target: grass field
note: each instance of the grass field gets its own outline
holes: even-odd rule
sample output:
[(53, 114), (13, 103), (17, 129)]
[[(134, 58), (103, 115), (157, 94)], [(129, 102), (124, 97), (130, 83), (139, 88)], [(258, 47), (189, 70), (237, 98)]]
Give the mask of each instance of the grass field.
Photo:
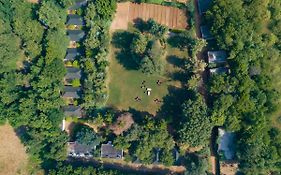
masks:
[[(111, 46), (110, 62), (109, 73), (109, 99), (107, 103), (108, 106), (116, 107), (120, 110), (127, 110), (130, 108), (137, 109), (135, 110), (148, 112), (155, 115), (158, 110), (161, 107), (162, 103), (157, 103), (153, 100), (157, 99), (162, 100), (169, 92), (169, 88), (174, 87), (181, 87), (180, 74), (180, 70), (179, 66), (181, 66), (182, 58), (186, 53), (177, 49), (169, 47), (167, 51), (165, 75), (161, 76), (153, 75), (144, 75), (141, 71), (133, 69), (132, 63), (130, 60), (130, 56), (118, 56), (119, 50), (113, 46)], [(141, 87), (142, 85), (142, 81), (145, 81), (145, 86), (152, 89), (151, 95), (149, 96), (145, 93), (146, 89)], [(160, 85), (156, 84), (159, 79), (163, 83)], [(136, 101), (135, 99), (138, 96), (142, 100)]]
[(13, 129), (10, 125), (6, 124), (7, 125), (0, 126), (0, 175), (27, 175), (28, 173), (27, 169), (28, 167), (28, 157), (26, 153), (25, 154), (25, 149), (23, 145), (21, 143), (19, 139)]

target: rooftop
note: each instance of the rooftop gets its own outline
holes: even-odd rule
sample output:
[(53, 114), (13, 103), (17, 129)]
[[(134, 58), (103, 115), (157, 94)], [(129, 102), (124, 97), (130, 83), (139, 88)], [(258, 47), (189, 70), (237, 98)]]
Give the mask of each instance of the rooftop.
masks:
[(83, 19), (80, 15), (74, 14), (69, 14), (67, 18), (66, 26), (67, 25), (80, 25), (80, 26), (85, 24)]
[(77, 142), (68, 142), (68, 146), (67, 153), (68, 151), (68, 156), (75, 157), (92, 157), (92, 153), (93, 147), (86, 145), (80, 144)]
[(69, 48), (68, 47), (66, 56), (64, 60), (68, 61), (69, 60), (75, 60), (76, 56), (79, 56), (81, 54), (79, 53), (77, 48)]
[(103, 158), (107, 158), (122, 159), (123, 157), (123, 150), (119, 150), (115, 149), (113, 145), (112, 146), (111, 142), (106, 143), (108, 144), (102, 144), (101, 147), (101, 157)]
[(201, 34), (203, 39), (207, 40), (214, 39), (214, 37), (211, 33), (211, 31), (210, 26), (206, 25), (204, 25), (200, 27)]
[(225, 160), (233, 160), (235, 157), (235, 133), (231, 132), (228, 132), (223, 129), (219, 128), (219, 136), (220, 140), (218, 150), (219, 151), (223, 152)]
[(221, 63), (226, 62), (227, 58), (227, 55), (225, 51), (208, 51), (208, 59), (209, 63)]
[(63, 97), (72, 98), (78, 98), (80, 97), (79, 95), (81, 94), (79, 94), (81, 90), (81, 88), (69, 86), (65, 86), (64, 88), (64, 92)]
[(75, 68), (71, 67), (72, 68), (66, 68), (67, 72), (65, 76), (65, 79), (71, 80), (72, 79), (80, 79), (81, 77), (81, 70), (79, 68)]
[(79, 41), (84, 38), (85, 34), (86, 33), (82, 30), (67, 30), (67, 33), (71, 41)]
[(68, 106), (64, 106), (63, 109), (65, 116), (76, 117), (80, 117), (82, 116), (82, 112), (81, 107), (77, 106), (69, 105)]

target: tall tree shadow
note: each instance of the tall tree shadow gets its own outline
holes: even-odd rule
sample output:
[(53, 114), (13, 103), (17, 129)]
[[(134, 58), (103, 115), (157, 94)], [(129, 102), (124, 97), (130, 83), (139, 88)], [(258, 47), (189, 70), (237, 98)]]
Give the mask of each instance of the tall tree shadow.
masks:
[(184, 63), (184, 59), (182, 58), (177, 57), (179, 56), (173, 55), (169, 55), (167, 58), (167, 62), (172, 65), (179, 68), (183, 68)]
[(132, 42), (134, 35), (134, 34), (127, 31), (118, 31), (113, 34), (112, 41), (113, 46), (118, 49), (115, 53), (116, 57), (116, 58), (121, 65), (128, 70), (135, 70), (139, 67), (138, 66), (132, 58), (130, 51), (130, 46)]
[(160, 116), (167, 121), (172, 124), (173, 127), (177, 127), (179, 123), (181, 120), (182, 111), (182, 107), (181, 107), (185, 100), (189, 98), (191, 94), (190, 93), (189, 91), (184, 88), (181, 88), (173, 86), (169, 86), (168, 88), (168, 92), (169, 92), (163, 99), (163, 104), (159, 110), (157, 112), (157, 116)]

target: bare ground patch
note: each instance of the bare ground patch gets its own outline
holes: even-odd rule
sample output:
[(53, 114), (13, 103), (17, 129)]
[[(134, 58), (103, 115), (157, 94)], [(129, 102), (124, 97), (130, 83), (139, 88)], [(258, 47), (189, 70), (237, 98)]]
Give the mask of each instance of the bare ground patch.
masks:
[(159, 5), (143, 3), (139, 4), (135, 3), (127, 2), (125, 3), (118, 3), (117, 7), (117, 11), (114, 19), (111, 26), (111, 31), (117, 30), (119, 29), (126, 30), (128, 27), (128, 23), (134, 23), (139, 19), (146, 21), (151, 18), (153, 19), (160, 24), (168, 26), (169, 28), (178, 29), (184, 29), (188, 28), (186, 13), (185, 11), (174, 7), (171, 7)]
[(7, 124), (0, 126), (0, 174), (3, 175), (28, 175), (27, 167), (28, 165), (28, 157), (25, 150), (24, 146), (22, 144), (11, 126)]

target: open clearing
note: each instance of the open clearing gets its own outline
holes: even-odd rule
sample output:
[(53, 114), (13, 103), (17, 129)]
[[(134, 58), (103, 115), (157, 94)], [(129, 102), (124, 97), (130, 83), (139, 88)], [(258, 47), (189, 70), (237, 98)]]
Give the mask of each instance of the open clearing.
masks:
[(111, 26), (111, 31), (118, 30), (118, 29), (127, 30), (128, 26), (128, 23), (134, 23), (139, 19), (146, 21), (151, 18), (153, 19), (160, 24), (168, 26), (169, 28), (178, 29), (185, 29), (188, 27), (187, 23), (187, 19), (185, 11), (174, 7), (170, 7), (152, 4), (143, 3), (139, 4), (128, 2), (124, 3), (118, 3), (117, 7), (117, 11), (114, 19)]
[(3, 175), (26, 175), (28, 174), (27, 170), (28, 162), (28, 157), (25, 151), (24, 147), (21, 143), (19, 139), (11, 126), (7, 124), (0, 126), (0, 174)]
[(41, 1), (39, 0), (27, 0), (27, 2), (34, 3), (39, 3)]
[[(166, 63), (165, 69), (165, 73), (163, 76), (155, 75), (147, 75), (143, 73), (139, 70), (135, 69), (133, 65), (133, 59), (128, 55), (118, 55), (120, 52), (119, 48), (116, 48), (112, 45), (111, 47), (109, 73), (109, 99), (106, 106), (118, 108), (120, 110), (125, 110), (134, 109), (139, 111), (148, 112), (154, 115), (158, 112), (164, 101), (163, 98), (167, 96), (170, 93), (169, 90), (176, 87), (181, 88), (180, 74), (181, 68), (179, 67), (186, 52), (172, 47), (168, 45), (167, 52), (167, 56), (164, 58)], [(141, 88), (142, 84), (142, 81), (145, 81), (144, 85), (148, 88), (152, 89), (150, 97), (146, 92), (146, 88)], [(158, 99), (163, 102), (158, 103), (153, 100)], [(163, 83), (159, 86), (157, 82), (159, 80)], [(142, 100), (138, 101), (134, 98), (138, 97)]]

